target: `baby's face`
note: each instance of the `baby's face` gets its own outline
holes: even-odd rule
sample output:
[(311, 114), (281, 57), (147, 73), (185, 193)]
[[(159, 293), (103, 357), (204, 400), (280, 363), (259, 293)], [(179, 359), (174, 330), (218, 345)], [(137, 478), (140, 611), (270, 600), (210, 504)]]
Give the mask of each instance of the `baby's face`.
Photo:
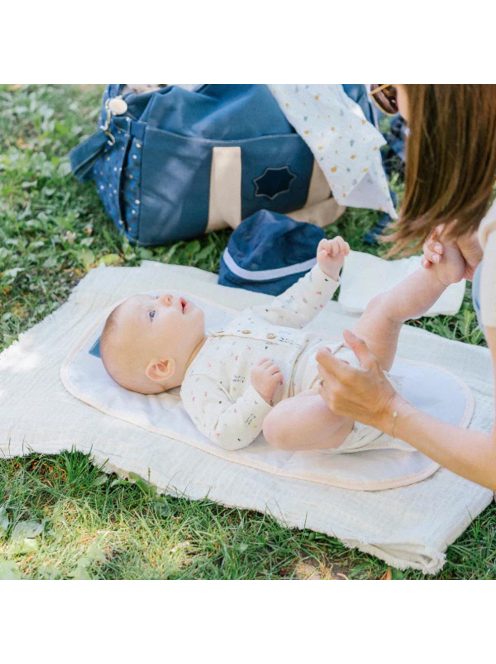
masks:
[(123, 347), (138, 348), (136, 352), (142, 354), (143, 363), (158, 361), (164, 358), (173, 358), (179, 372), (183, 371), (190, 356), (194, 349), (204, 336), (204, 315), (202, 310), (193, 303), (185, 298), (167, 293), (154, 296), (142, 294), (131, 297), (122, 304), (119, 310), (119, 323), (120, 333), (125, 337)]

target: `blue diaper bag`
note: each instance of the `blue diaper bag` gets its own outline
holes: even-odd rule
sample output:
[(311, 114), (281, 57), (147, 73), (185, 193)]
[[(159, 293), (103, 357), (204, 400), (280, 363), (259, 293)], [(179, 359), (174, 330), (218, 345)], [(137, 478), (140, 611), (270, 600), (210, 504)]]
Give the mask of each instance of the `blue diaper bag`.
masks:
[[(193, 238), (205, 233), (212, 211), (212, 181), (225, 176), (229, 182), (238, 179), (237, 187), (226, 186), (228, 199), (233, 190), (239, 192), (239, 221), (262, 209), (284, 213), (304, 207), (307, 199), (314, 161), (311, 151), (287, 120), (266, 85), (202, 85), (193, 90), (175, 86), (164, 86), (142, 93), (127, 92), (123, 84), (110, 84), (105, 90), (99, 130), (71, 152), (71, 167), (79, 181), (93, 180), (107, 212), (118, 228), (131, 242), (151, 246)], [(240, 160), (239, 178), (224, 160), (223, 170), (212, 171), (212, 158), (216, 148), (234, 148)], [(236, 208), (236, 199), (226, 205)], [(230, 151), (221, 151), (223, 157)]]

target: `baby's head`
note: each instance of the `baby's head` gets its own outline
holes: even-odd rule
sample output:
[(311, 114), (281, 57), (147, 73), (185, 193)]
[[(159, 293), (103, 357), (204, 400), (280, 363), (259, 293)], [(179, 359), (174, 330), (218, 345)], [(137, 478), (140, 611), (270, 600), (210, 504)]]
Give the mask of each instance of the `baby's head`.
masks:
[(204, 315), (201, 309), (186, 299), (170, 294), (163, 294), (155, 296), (140, 294), (129, 298), (115, 308), (108, 317), (100, 341), (100, 354), (106, 370), (118, 384), (130, 390), (145, 394), (157, 394), (180, 385), (192, 354), (204, 337)]

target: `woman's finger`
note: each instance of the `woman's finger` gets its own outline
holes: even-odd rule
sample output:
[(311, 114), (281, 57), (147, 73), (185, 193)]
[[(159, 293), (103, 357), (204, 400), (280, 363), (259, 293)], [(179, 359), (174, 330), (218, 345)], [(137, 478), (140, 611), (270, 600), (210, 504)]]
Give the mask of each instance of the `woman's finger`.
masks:
[(318, 393), (328, 407), (338, 415), (337, 396), (340, 390), (340, 383), (330, 374), (321, 368), (320, 371), (321, 379), (319, 383)]
[(444, 254), (444, 248), (442, 244), (435, 238), (434, 237), (430, 237), (425, 244), (424, 247), (425, 248), (432, 253), (436, 253), (440, 255)]
[(321, 367), (332, 375), (336, 377), (338, 381), (345, 381), (349, 379), (353, 373), (353, 369), (346, 363), (337, 358), (328, 348), (324, 347), (319, 349), (316, 355), (317, 362)]
[(320, 380), (319, 381), (319, 390), (327, 390), (336, 388), (340, 383), (333, 374), (325, 369), (322, 365), (318, 365), (317, 369)]
[(360, 366), (365, 369), (369, 369), (376, 364), (376, 359), (369, 349), (365, 341), (357, 336), (350, 330), (344, 330), (343, 335), (346, 343), (356, 356), (360, 363)]
[(441, 241), (445, 228), (445, 224), (439, 224), (432, 230), (428, 237), (428, 240), (439, 242)]

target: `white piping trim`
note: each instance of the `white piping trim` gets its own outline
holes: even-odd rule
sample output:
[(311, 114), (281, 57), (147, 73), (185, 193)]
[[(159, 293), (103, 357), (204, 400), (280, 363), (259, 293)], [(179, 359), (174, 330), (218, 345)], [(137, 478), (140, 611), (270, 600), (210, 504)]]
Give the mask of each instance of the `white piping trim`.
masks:
[(244, 269), (238, 266), (226, 248), (223, 254), (223, 259), (228, 269), (238, 277), (254, 281), (262, 281), (279, 278), (309, 270), (316, 264), (316, 257), (303, 262), (284, 267), (266, 270), (256, 270), (252, 271)]

